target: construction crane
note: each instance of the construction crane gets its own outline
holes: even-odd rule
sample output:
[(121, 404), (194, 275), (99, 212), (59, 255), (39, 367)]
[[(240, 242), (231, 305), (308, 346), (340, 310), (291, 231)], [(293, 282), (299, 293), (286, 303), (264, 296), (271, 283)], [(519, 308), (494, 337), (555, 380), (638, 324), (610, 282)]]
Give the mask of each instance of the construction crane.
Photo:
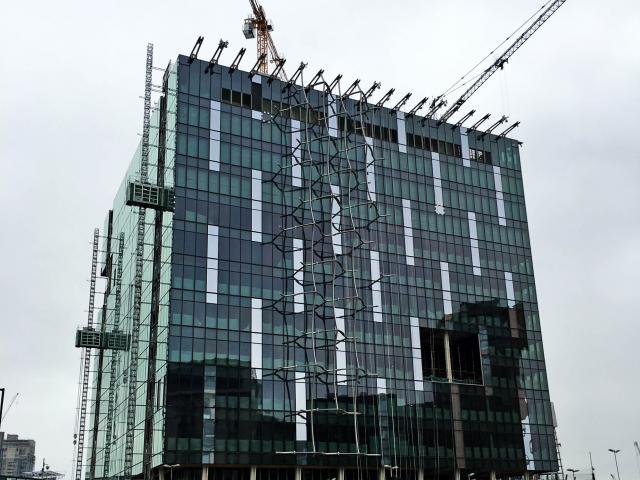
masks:
[[(482, 73), (479, 77), (445, 113), (440, 118), (441, 123), (445, 122), (460, 109), (465, 102), (497, 71), (503, 68), (513, 54), (566, 2), (566, 0), (554, 0), (543, 12), (501, 55), (497, 60)], [(433, 117), (439, 107), (444, 106), (444, 104), (440, 104), (438, 108), (432, 108), (427, 117)]]
[[(257, 38), (257, 58), (262, 60), (257, 70), (264, 75), (268, 74), (268, 63), (271, 62), (281, 67), (285, 63), (285, 59), (280, 56), (276, 48), (270, 33), (274, 30), (271, 21), (267, 19), (264, 9), (256, 0), (249, 0), (252, 8), (253, 14), (245, 19), (243, 27), (243, 33), (246, 39), (250, 39)], [(282, 68), (279, 68), (279, 74), (284, 80), (288, 79)]]
[(0, 418), (0, 422), (4, 420), (9, 412), (12, 406), (19, 395), (19, 393), (16, 393), (12, 398), (8, 405), (6, 410), (3, 414), (1, 420)]

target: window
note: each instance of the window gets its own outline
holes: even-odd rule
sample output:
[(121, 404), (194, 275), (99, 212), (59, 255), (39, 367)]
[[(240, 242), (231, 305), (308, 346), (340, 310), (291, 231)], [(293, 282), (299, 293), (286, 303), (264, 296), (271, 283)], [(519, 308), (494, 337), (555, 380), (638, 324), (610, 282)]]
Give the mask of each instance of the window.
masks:
[(445, 334), (449, 336), (449, 348), (451, 375), (454, 382), (478, 384), (482, 384), (482, 377), (481, 360), (478, 335), (472, 333), (450, 332), (428, 328), (420, 328), (421, 355), (423, 374), (424, 379), (435, 381), (448, 381), (446, 343)]
[(450, 348), (452, 375), (455, 382), (482, 384), (482, 374), (480, 352), (478, 335), (466, 333), (450, 332)]
[(447, 381), (446, 357), (445, 352), (444, 335), (443, 331), (427, 328), (420, 328), (421, 352), (423, 372), (423, 376), (430, 380), (436, 380)]

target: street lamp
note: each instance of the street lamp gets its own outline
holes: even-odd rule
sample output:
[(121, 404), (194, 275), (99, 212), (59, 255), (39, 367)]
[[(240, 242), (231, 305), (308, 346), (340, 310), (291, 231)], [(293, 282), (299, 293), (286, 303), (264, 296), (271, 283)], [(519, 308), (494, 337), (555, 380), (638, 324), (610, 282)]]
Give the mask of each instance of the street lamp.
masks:
[(573, 480), (577, 479), (575, 474), (581, 470), (578, 469), (574, 469), (568, 468), (567, 471), (572, 473), (572, 476)]
[(618, 480), (620, 480), (619, 468), (618, 466), (617, 457), (617, 453), (621, 452), (620, 451), (620, 449), (608, 449), (609, 452), (613, 453), (615, 461), (618, 478)]
[(162, 467), (170, 470), (170, 480), (172, 480), (173, 469), (174, 469), (181, 466), (181, 464), (167, 465), (169, 464), (163, 464)]
[(467, 474), (467, 480), (471, 480), (476, 475), (475, 472), (470, 472), (472, 473)]

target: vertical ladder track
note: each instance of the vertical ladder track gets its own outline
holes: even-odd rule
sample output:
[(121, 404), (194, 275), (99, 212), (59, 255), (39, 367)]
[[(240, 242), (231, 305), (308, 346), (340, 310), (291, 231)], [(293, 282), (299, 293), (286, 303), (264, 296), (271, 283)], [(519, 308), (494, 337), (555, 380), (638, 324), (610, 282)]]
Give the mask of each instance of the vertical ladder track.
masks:
[[(120, 358), (120, 351), (114, 350), (112, 354), (109, 381), (109, 389), (107, 413), (106, 425), (105, 448), (103, 474), (103, 478), (108, 478), (110, 469), (110, 458), (113, 429), (113, 420), (115, 396), (117, 368)], [(115, 283), (114, 322), (114, 330), (118, 330), (120, 325), (120, 314), (122, 283), (122, 272), (124, 245), (124, 233), (120, 233), (118, 247), (118, 261), (116, 270)]]
[[(142, 280), (144, 260), (145, 214), (147, 210), (143, 207), (139, 207), (139, 213), (137, 223), (136, 257), (135, 264), (134, 299), (130, 351), (129, 374), (129, 385), (127, 401), (127, 413), (125, 450), (124, 479), (130, 479), (132, 475), (134, 440), (136, 417), (136, 408), (139, 343), (141, 315)], [(147, 44), (143, 127), (140, 172), (140, 179), (143, 183), (147, 182), (148, 175), (151, 98), (153, 59), (153, 44)]]
[[(89, 379), (91, 355), (91, 348), (84, 348), (84, 361), (82, 374), (81, 397), (78, 432), (76, 461), (75, 480), (82, 480), (83, 456), (86, 422), (86, 414), (88, 399)], [(98, 257), (99, 237), (99, 229), (96, 228), (94, 231), (90, 285), (89, 302), (87, 325), (89, 329), (93, 328), (93, 320), (95, 300), (96, 281)]]

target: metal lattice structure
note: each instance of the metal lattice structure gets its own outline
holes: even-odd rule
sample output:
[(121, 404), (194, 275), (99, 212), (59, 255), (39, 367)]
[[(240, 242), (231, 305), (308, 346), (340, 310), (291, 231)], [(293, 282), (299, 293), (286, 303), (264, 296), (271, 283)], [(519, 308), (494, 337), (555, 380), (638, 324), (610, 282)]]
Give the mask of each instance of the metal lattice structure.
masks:
[[(555, 13), (567, 0), (555, 0), (533, 23), (527, 30), (518, 37), (494, 63), (483, 72), (480, 76), (462, 95), (440, 118), (440, 122), (445, 122), (454, 114), (458, 111), (461, 107), (493, 74), (502, 69), (512, 55)], [(431, 110), (428, 116), (434, 115), (437, 108)], [(444, 106), (443, 102), (440, 106)]]
[[(75, 480), (82, 480), (82, 472), (86, 423), (86, 413), (88, 400), (89, 386), (89, 378), (91, 358), (91, 347), (87, 347), (83, 349), (83, 364), (81, 386), (81, 394), (77, 443)], [(99, 238), (99, 229), (94, 229), (90, 283), (89, 302), (87, 325), (87, 329), (93, 329), (93, 323), (95, 303), (96, 281), (98, 260)]]
[[(136, 399), (138, 383), (137, 377), (138, 373), (138, 362), (142, 291), (142, 280), (144, 261), (145, 227), (145, 219), (146, 211), (145, 207), (139, 207), (137, 230), (133, 311), (128, 384), (129, 390), (127, 400), (127, 415), (124, 475), (126, 479), (131, 478), (133, 459), (135, 425)], [(140, 181), (146, 184), (148, 177), (150, 121), (153, 60), (153, 44), (147, 44), (144, 105), (143, 130), (140, 169)]]
[[(291, 153), (284, 157), (281, 167), (269, 181), (281, 192), (283, 214), (281, 227), (271, 240), (285, 257), (293, 257), (293, 264), (286, 282), (290, 287), (271, 307), (291, 325), (296, 315), (305, 317), (303, 331), (290, 336), (288, 343), (293, 352), (303, 350), (304, 363), (294, 361), (272, 372), (274, 376), (287, 380), (295, 380), (297, 404), (304, 398), (303, 389), (314, 389), (320, 384), (335, 391), (333, 402), (316, 403), (311, 396), (304, 407), (296, 404), (296, 411), (291, 413), (296, 423), (310, 429), (311, 450), (278, 452), (285, 455), (343, 455), (361, 457), (380, 457), (380, 453), (368, 453), (357, 441), (359, 428), (358, 396), (368, 377), (376, 376), (356, 357), (355, 365), (347, 365), (347, 351), (359, 352), (355, 323), (357, 319), (369, 316), (378, 306), (371, 305), (362, 295), (382, 279), (372, 271), (370, 276), (362, 270), (361, 259), (368, 255), (368, 228), (381, 217), (375, 199), (375, 185), (370, 185), (367, 173), (375, 164), (373, 145), (365, 130), (366, 116), (372, 112), (372, 107), (366, 102), (367, 94), (357, 83), (345, 93), (341, 92), (340, 77), (330, 83), (326, 81), (321, 70), (305, 88), (301, 66), (300, 86), (292, 82), (287, 85), (286, 108), (273, 114), (268, 120), (278, 127), (284, 135), (292, 136)], [(353, 425), (357, 450), (350, 452), (324, 451), (318, 448), (314, 428), (314, 416), (332, 414), (348, 417)], [(356, 95), (362, 108), (355, 112), (347, 106), (345, 99)], [(344, 409), (339, 400), (341, 395), (349, 397), (352, 407)], [(296, 439), (303, 442), (305, 434), (301, 433)], [(287, 120), (298, 116), (301, 120)], [(347, 125), (354, 128), (347, 133)], [(340, 125), (344, 131), (338, 136)]]
[[(106, 428), (104, 462), (104, 476), (108, 478), (110, 467), (110, 459), (112, 440), (116, 382), (116, 374), (118, 369), (120, 358), (119, 352), (113, 352), (109, 376), (109, 386)], [(123, 257), (125, 239), (124, 232), (119, 235), (117, 264), (114, 281), (115, 285), (114, 322), (114, 329), (118, 329), (120, 325), (121, 294), (122, 290), (122, 279)]]

